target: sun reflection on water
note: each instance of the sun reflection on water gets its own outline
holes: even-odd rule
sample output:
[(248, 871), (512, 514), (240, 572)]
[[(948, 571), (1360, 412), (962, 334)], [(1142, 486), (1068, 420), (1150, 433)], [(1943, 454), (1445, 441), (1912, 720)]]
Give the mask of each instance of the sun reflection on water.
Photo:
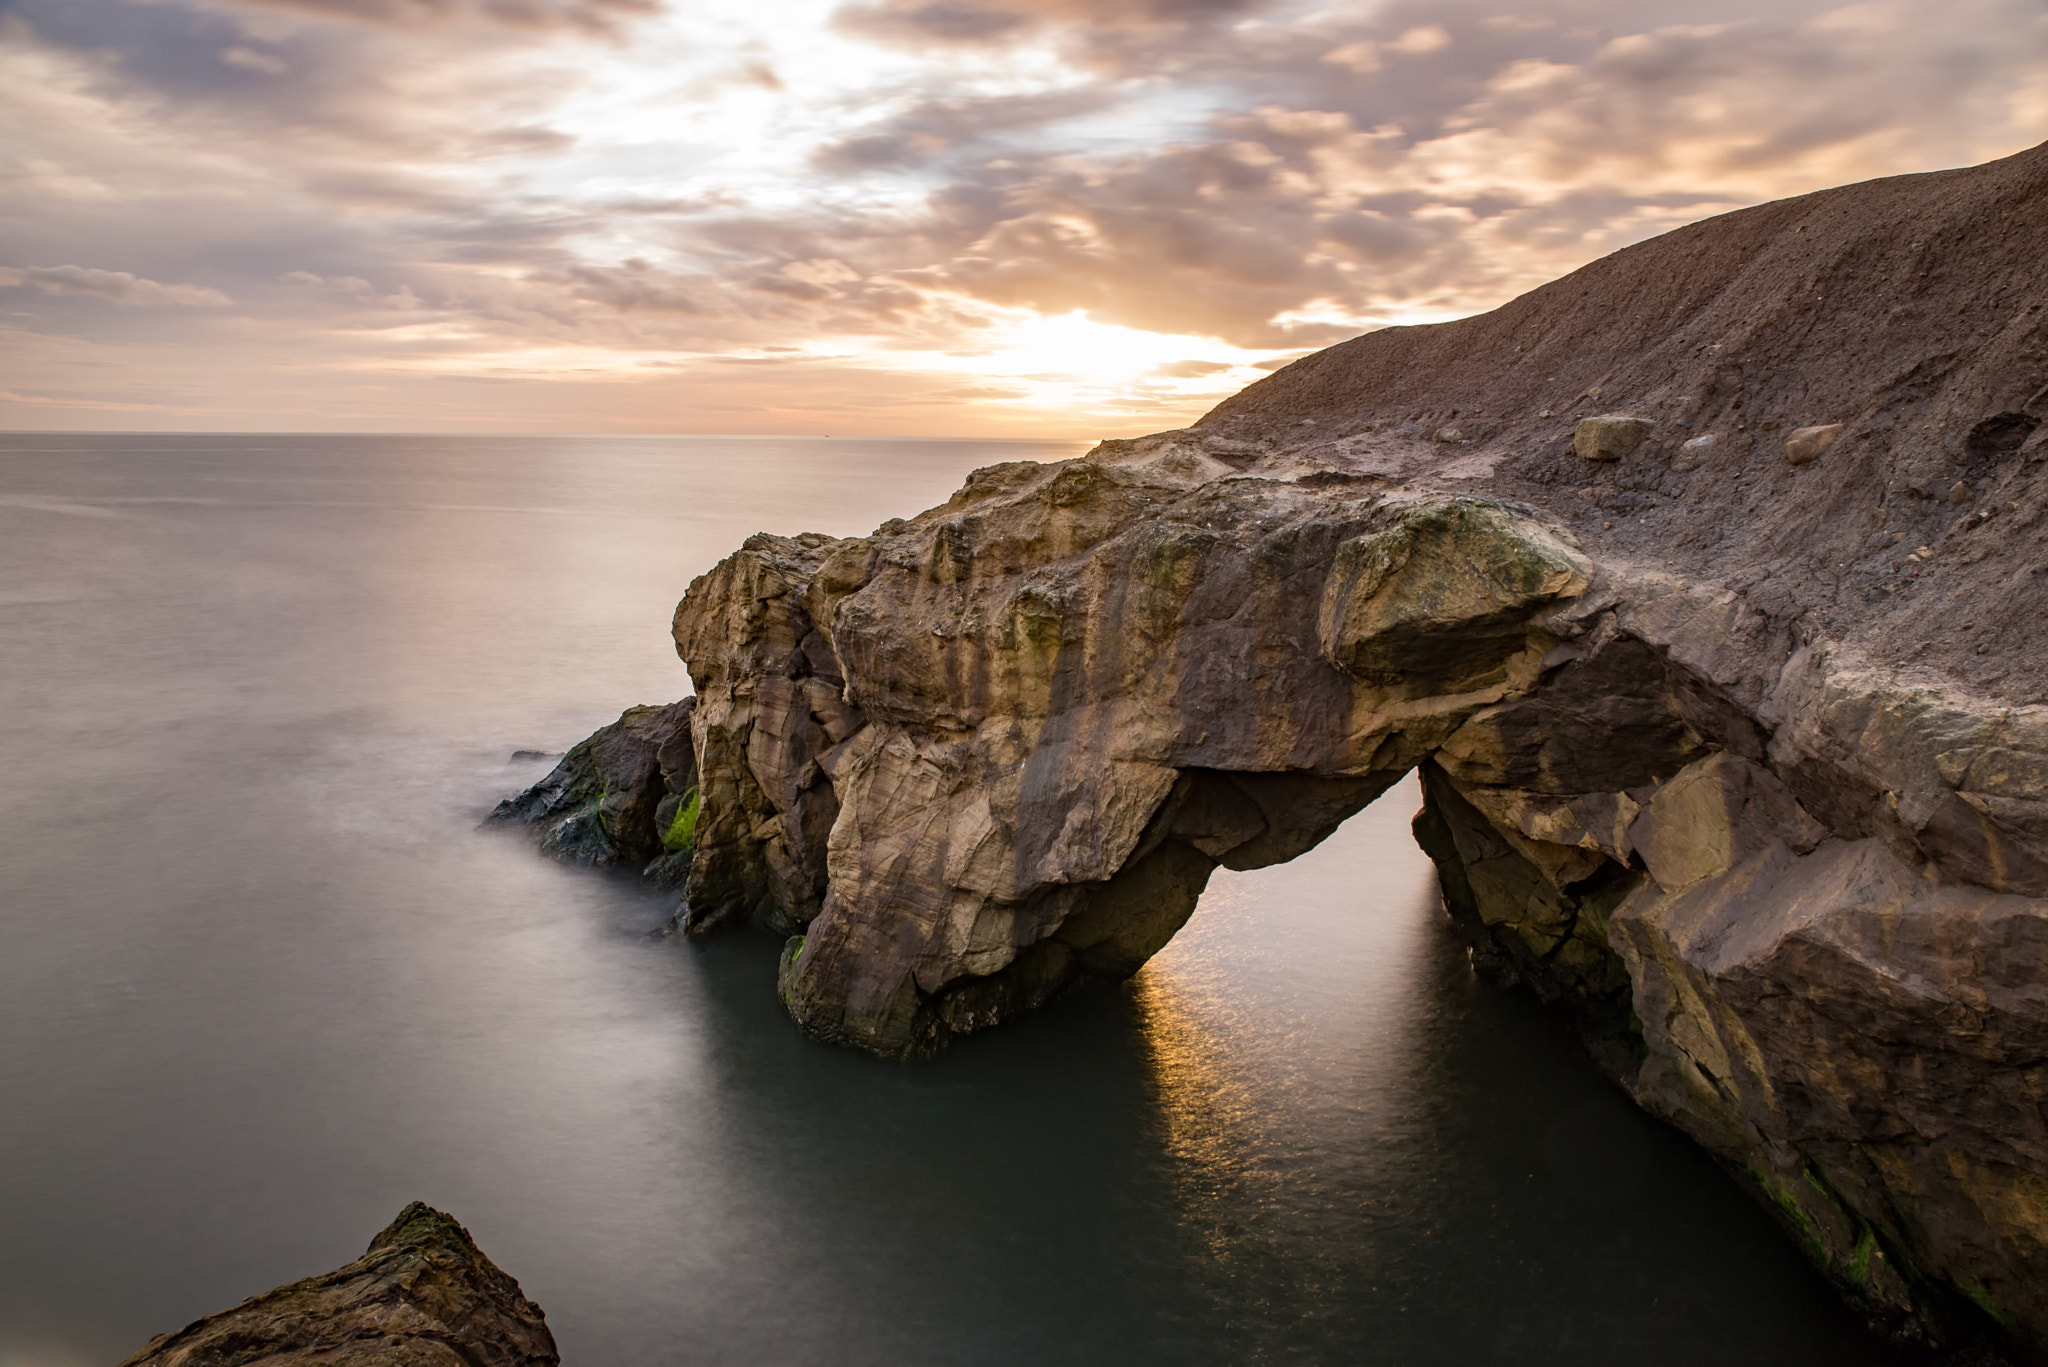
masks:
[(1139, 1023), (1145, 1058), (1150, 1070), (1162, 1143), (1189, 1225), (1202, 1231), (1211, 1253), (1222, 1258), (1229, 1251), (1231, 1222), (1219, 1218), (1226, 1207), (1257, 1203), (1258, 1189), (1276, 1186), (1280, 1175), (1259, 1160), (1269, 1146), (1272, 1113), (1260, 1093), (1243, 1074), (1243, 1059), (1233, 1057), (1224, 1039), (1204, 1017), (1195, 995), (1170, 972), (1148, 967), (1134, 982), (1131, 998)]
[(1318, 848), (1285, 866), (1251, 872), (1218, 871), (1187, 929), (1133, 980), (1128, 993), (1149, 1078), (1161, 1162), (1185, 1233), (1227, 1275), (1259, 1250), (1284, 1239), (1299, 1250), (1358, 1256), (1359, 1222), (1404, 1201), (1428, 1141), (1421, 1139), (1429, 1048), (1428, 1010), (1421, 1002), (1437, 920), (1432, 872), (1406, 828), (1417, 795), (1404, 783)]

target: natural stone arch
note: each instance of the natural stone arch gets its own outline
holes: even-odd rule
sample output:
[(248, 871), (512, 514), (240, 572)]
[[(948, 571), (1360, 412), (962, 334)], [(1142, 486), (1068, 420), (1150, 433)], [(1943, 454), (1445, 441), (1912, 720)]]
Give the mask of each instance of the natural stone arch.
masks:
[[(1557, 637), (1533, 617), (1584, 594), (1592, 566), (1542, 523), (1484, 501), (1446, 498), (1362, 502), (1344, 491), (1258, 480), (1263, 522), (1288, 526), (1241, 555), (1235, 508), (1169, 524), (1137, 515), (1152, 503), (1204, 486), (1215, 471), (1184, 449), (1154, 445), (1061, 468), (984, 472), (979, 485), (1014, 484), (978, 509), (971, 481), (963, 515), (938, 520), (916, 558), (904, 563), (867, 540), (814, 547), (759, 539), (695, 589), (678, 614), (678, 639), (696, 671), (706, 799), (690, 899), (695, 926), (768, 901), (786, 930), (806, 929), (783, 975), (791, 1011), (811, 1032), (888, 1053), (914, 1053), (1035, 1003), (1077, 979), (1127, 977), (1180, 925), (1217, 862), (1250, 868), (1297, 854), (1430, 753), (1474, 711), (1529, 690)], [(722, 793), (714, 756), (736, 750), (744, 729), (747, 763)], [(1046, 547), (1088, 551), (1014, 574), (1013, 554), (1041, 560)], [(755, 642), (734, 640), (735, 601), (754, 616)], [(729, 684), (721, 666), (734, 648), (755, 667)], [(768, 584), (783, 585), (779, 611), (766, 609)]]
[[(698, 690), (692, 725), (703, 798), (685, 922), (695, 932), (745, 918), (789, 936), (778, 981), (791, 1016), (814, 1036), (894, 1055), (918, 1055), (1081, 985), (1131, 974), (1185, 922), (1215, 866), (1256, 867), (1296, 856), (1410, 771), (1421, 769), (1426, 803), (1416, 828), (1477, 962), (1569, 1006), (1603, 1063), (1641, 1102), (1718, 1153), (1776, 1207), (1842, 1288), (1882, 1323), (1932, 1324), (1945, 1293), (1924, 1269), (1960, 1263), (1999, 1193), (2007, 1304), (2030, 1266), (2035, 1171), (2005, 1136), (1940, 1122), (1941, 1144), (1900, 1151), (1901, 1123), (1932, 1129), (1956, 1087), (2024, 1105), (2018, 1062), (2029, 1028), (1967, 981), (1991, 937), (2048, 948), (2038, 902), (2048, 864), (2022, 831), (1967, 804), (1927, 766), (1935, 734), (1972, 733), (2044, 754), (2048, 739), (1910, 697), (1741, 601), (1626, 562), (1595, 563), (1556, 521), (1526, 506), (1245, 463), (1212, 437), (1170, 435), (1101, 447), (1085, 461), (980, 470), (948, 505), (860, 539), (757, 537), (693, 586), (676, 613), (676, 639)], [(1900, 973), (1988, 1004), (1994, 1049), (1898, 997)], [(1942, 1078), (1873, 1112), (1858, 1080), (1933, 1067)]]
[[(1977, 1328), (2048, 1353), (2048, 722), (2038, 644), (2048, 626), (2047, 315), (2033, 302), (2048, 229), (2048, 146), (1988, 166), (1847, 187), (1686, 226), (1468, 320), (1375, 332), (1297, 361), (1228, 400), (1187, 431), (1103, 445), (1081, 461), (978, 470), (947, 505), (859, 538), (757, 536), (689, 589), (674, 626), (699, 696), (689, 724), (700, 783), (685, 923), (694, 932), (747, 920), (790, 937), (780, 980), (793, 1017), (819, 1037), (907, 1055), (1143, 961), (1183, 918), (1215, 861), (1270, 862), (1402, 773), (1421, 768), (1428, 805), (1418, 829), (1476, 957), (1575, 1007), (1610, 1072), (1647, 1108), (1687, 1130), (1751, 1183), (1855, 1305), (1913, 1342), (1952, 1345)], [(612, 788), (579, 770), (539, 806), (603, 823)], [(656, 756), (639, 806), (686, 802), (684, 768)]]
[[(1731, 767), (1761, 756), (1757, 728), (1586, 599), (1595, 568), (1561, 533), (1524, 511), (1470, 498), (1360, 498), (1352, 488), (1279, 480), (1228, 480), (1241, 504), (1200, 506), (1214, 471), (1184, 445), (1151, 441), (1066, 466), (982, 471), (904, 555), (871, 539), (825, 544), (759, 538), (694, 588), (678, 614), (678, 640), (698, 676), (697, 731), (706, 795), (689, 901), (693, 929), (750, 913), (792, 935), (781, 987), (792, 1014), (812, 1034), (886, 1053), (920, 1054), (1081, 983), (1128, 977), (1184, 923), (1213, 867), (1251, 868), (1291, 859), (1418, 765), (1426, 767), (1426, 838), (1478, 951), (1554, 993), (1613, 994), (1624, 979), (1602, 919), (1641, 868), (1627, 839), (1640, 791), (1716, 754), (1707, 776), (1778, 793), (1769, 774)], [(1183, 491), (1199, 501), (1185, 522), (1138, 515)], [(1043, 551), (1088, 547), (1046, 566)]]

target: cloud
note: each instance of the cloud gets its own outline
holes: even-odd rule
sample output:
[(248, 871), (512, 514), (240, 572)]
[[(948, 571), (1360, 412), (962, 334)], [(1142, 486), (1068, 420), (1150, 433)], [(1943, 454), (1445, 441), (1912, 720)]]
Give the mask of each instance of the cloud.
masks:
[(660, 13), (662, 0), (236, 0), (237, 3), (365, 24), (401, 27), (419, 27), (467, 20), (532, 30), (567, 28), (604, 33), (615, 32), (623, 23)]
[(185, 284), (165, 284), (129, 273), (67, 265), (15, 268), (0, 267), (0, 288), (24, 288), (48, 295), (93, 296), (124, 307), (226, 307), (234, 302), (229, 296), (214, 288)]
[(1177, 30), (1235, 18), (1263, 7), (1268, 0), (860, 0), (839, 10), (834, 21), (847, 32), (883, 41), (916, 45), (939, 44), (979, 45), (1014, 40), (1021, 34), (1048, 28), (1064, 28), (1095, 36), (1110, 32)]
[[(862, 394), (890, 421), (1029, 422), (1184, 422), (1234, 378), (1368, 328), (1472, 313), (1642, 237), (1736, 206), (1853, 179), (1984, 160), (2048, 137), (2048, 20), (2037, 0), (1958, 0), (1938, 11), (1899, 0), (1529, 0), (1506, 15), (1490, 0), (778, 0), (106, 0), (0, 0), (0, 260), (119, 262), (123, 270), (19, 266), (0, 276), (15, 309), (0, 355), (18, 392), (147, 405), (243, 403), (344, 420), (396, 404), (384, 423), (457, 421), (452, 378), (488, 380), (497, 395), (536, 385), (521, 420), (587, 421), (603, 385), (653, 396), (678, 375), (715, 388), (747, 374), (753, 422), (803, 408), (798, 383), (835, 395), (834, 426), (853, 431)], [(214, 392), (228, 370), (271, 394)]]
[(289, 65), (283, 58), (238, 44), (221, 49), (220, 60), (226, 64), (271, 75), (281, 75), (289, 69)]

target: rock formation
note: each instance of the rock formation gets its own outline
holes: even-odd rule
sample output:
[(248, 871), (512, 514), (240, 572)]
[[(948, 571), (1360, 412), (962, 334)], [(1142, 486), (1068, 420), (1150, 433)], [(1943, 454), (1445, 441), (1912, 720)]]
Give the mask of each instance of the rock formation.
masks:
[(1936, 1346), (1988, 1329), (2030, 1354), (2048, 1350), (2048, 731), (2041, 646), (2047, 625), (2048, 147), (1983, 167), (1855, 185), (1706, 220), (1604, 259), (1480, 318), (1373, 333), (1286, 366), (1183, 431), (1103, 444), (1078, 461), (983, 468), (945, 505), (859, 538), (756, 536), (688, 589), (673, 626), (699, 700), (691, 724), (702, 799), (684, 919), (695, 932), (747, 920), (787, 936), (779, 991), (804, 1030), (885, 1054), (920, 1055), (1077, 986), (1132, 974), (1190, 915), (1210, 871), (1286, 861), (1415, 769), (1427, 798), (1416, 828), (1478, 964), (1563, 1005), (1625, 1088), (1742, 1173), (1849, 1298), (1900, 1339)]
[(560, 1359), (540, 1308), (522, 1295), (516, 1281), (493, 1265), (452, 1217), (415, 1201), (373, 1240), (365, 1256), (324, 1275), (288, 1284), (152, 1341), (120, 1367), (342, 1367), (557, 1367)]
[(591, 866), (642, 863), (645, 876), (662, 883), (681, 884), (690, 869), (698, 810), (697, 768), (689, 735), (694, 697), (668, 706), (636, 706), (568, 751), (549, 775), (520, 795), (500, 803), (486, 820), (491, 823), (518, 823), (530, 826), (542, 852), (563, 862)]

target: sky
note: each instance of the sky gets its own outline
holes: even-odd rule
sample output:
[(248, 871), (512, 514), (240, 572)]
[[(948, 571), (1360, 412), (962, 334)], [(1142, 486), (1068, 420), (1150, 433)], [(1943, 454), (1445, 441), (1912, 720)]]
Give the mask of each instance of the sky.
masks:
[(1850, 181), (1976, 163), (2048, 141), (2048, 0), (1728, 0), (377, 0), (0, 0), (0, 428), (99, 430), (688, 432), (1090, 438), (1174, 428), (1289, 359), (1364, 331), (1479, 312), (1611, 251), (1716, 212)]

